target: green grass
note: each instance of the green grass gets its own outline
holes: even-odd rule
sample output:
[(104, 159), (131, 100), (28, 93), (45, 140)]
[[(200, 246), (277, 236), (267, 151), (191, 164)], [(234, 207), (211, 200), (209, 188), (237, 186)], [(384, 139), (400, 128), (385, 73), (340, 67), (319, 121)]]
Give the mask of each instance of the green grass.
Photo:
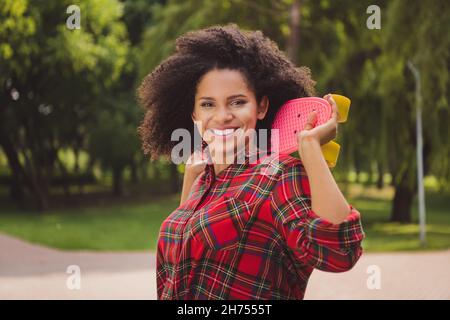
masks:
[[(155, 250), (160, 225), (164, 218), (177, 207), (179, 199), (177, 194), (142, 204), (133, 203), (129, 204), (124, 203), (107, 206), (103, 205), (85, 208), (57, 210), (43, 214), (10, 210), (6, 213), (0, 213), (0, 231), (26, 240), (31, 242), (62, 249), (73, 250)], [(390, 201), (392, 190), (384, 190), (380, 192), (375, 189), (352, 185), (349, 190), (348, 201), (361, 212), (366, 238), (363, 242), (363, 246), (366, 252), (388, 251), (424, 250), (450, 249), (450, 196), (433, 193), (427, 195), (427, 247), (421, 248), (419, 241), (419, 231), (416, 206), (414, 203), (413, 217), (414, 223), (408, 224), (389, 223)]]
[(407, 224), (393, 223), (389, 221), (389, 214), (391, 206), (391, 202), (387, 200), (382, 200), (374, 198), (367, 198), (361, 197), (353, 199), (352, 203), (361, 212), (363, 225), (366, 235), (363, 246), (366, 251), (376, 252), (383, 251), (436, 250), (450, 248), (450, 197), (447, 195), (439, 195), (434, 193), (426, 195), (426, 246), (422, 247), (419, 240), (419, 229), (417, 203), (415, 202), (413, 206), (413, 223)]
[(13, 212), (6, 214), (0, 214), (0, 231), (32, 242), (56, 248), (71, 250), (83, 249), (104, 251), (109, 250), (155, 250), (160, 225), (166, 216), (177, 207), (179, 197), (166, 197), (157, 202), (153, 201), (147, 204), (126, 204), (111, 206), (101, 206), (53, 211), (44, 214), (36, 213)]

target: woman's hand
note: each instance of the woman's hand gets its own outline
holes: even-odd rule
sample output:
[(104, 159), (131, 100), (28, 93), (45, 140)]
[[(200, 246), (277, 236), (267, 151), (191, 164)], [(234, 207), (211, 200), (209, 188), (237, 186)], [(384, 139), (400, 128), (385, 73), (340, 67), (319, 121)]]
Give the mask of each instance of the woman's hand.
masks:
[(338, 122), (338, 109), (336, 104), (330, 93), (322, 97), (329, 102), (332, 107), (332, 115), (330, 119), (325, 123), (316, 127), (315, 125), (317, 120), (317, 113), (314, 111), (310, 113), (308, 117), (308, 121), (303, 130), (297, 134), (298, 150), (301, 158), (302, 156), (303, 148), (305, 144), (316, 143), (322, 145), (332, 140), (337, 136)]
[(311, 193), (311, 209), (319, 216), (334, 224), (342, 223), (348, 216), (351, 210), (349, 205), (339, 188), (323, 156), (321, 149), (321, 144), (325, 144), (336, 137), (338, 122), (337, 124), (338, 114), (337, 106), (331, 95), (327, 95), (323, 98), (329, 102), (333, 109), (332, 118), (323, 124), (315, 127), (317, 115), (311, 112), (308, 123), (303, 130), (297, 135), (298, 139), (299, 154), (307, 174)]
[(207, 161), (205, 157), (202, 156), (202, 151), (194, 151), (188, 159), (185, 166), (185, 170), (181, 195), (180, 202), (180, 206), (184, 204), (188, 197), (190, 193), (192, 187), (195, 180), (205, 169)]
[(204, 152), (200, 151), (196, 150), (198, 151), (194, 151), (188, 159), (186, 163), (185, 170), (185, 177), (186, 175), (192, 178), (195, 178), (203, 172), (206, 166), (207, 162), (207, 158)]

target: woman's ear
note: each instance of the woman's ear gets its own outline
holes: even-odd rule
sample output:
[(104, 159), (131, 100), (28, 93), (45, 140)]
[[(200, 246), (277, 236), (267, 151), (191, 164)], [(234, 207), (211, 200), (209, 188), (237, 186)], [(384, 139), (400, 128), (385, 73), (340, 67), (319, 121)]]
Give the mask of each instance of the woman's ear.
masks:
[(268, 110), (269, 105), (269, 101), (267, 96), (264, 96), (261, 100), (261, 101), (258, 107), (257, 117), (259, 120), (263, 120)]

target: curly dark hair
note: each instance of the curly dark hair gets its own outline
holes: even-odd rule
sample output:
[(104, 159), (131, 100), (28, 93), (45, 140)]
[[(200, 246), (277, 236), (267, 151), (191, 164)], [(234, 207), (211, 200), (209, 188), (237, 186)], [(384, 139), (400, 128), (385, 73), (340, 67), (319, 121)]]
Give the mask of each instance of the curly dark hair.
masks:
[(176, 52), (158, 65), (151, 73), (146, 76), (137, 91), (139, 101), (146, 111), (145, 116), (138, 129), (143, 144), (142, 148), (145, 154), (150, 154), (152, 159), (156, 159), (159, 155), (169, 155), (177, 141), (171, 141), (171, 135), (174, 130), (180, 128), (187, 129), (193, 138), (195, 128), (191, 117), (194, 107), (197, 85), (204, 74), (214, 69), (230, 69), (242, 72), (249, 88), (254, 92), (258, 105), (264, 96), (268, 96), (269, 106), (265, 119), (257, 121), (256, 130), (263, 128), (270, 129), (274, 117), (280, 106), (288, 100), (300, 97), (313, 96), (315, 92), (314, 88), (315, 82), (311, 77), (309, 68), (303, 67), (297, 68), (278, 47), (276, 43), (263, 35), (262, 31), (242, 31), (236, 24), (232, 23), (225, 26), (214, 26), (200, 30), (188, 32), (176, 39)]

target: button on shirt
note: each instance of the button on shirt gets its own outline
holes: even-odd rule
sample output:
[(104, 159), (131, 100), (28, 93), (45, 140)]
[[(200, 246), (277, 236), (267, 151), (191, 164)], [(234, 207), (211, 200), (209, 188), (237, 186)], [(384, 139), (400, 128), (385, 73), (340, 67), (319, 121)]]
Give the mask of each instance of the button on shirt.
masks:
[(196, 179), (186, 202), (170, 214), (161, 225), (157, 248), (157, 299), (302, 299), (311, 273), (314, 268), (332, 272), (342, 272), (351, 269), (362, 254), (361, 242), (364, 237), (359, 212), (350, 205), (348, 218), (340, 224), (334, 224), (316, 215), (311, 209), (311, 196), (309, 182), (301, 160), (284, 154), (278, 154), (255, 159), (249, 156), (240, 162), (236, 161), (216, 175), (212, 164), (207, 165), (204, 172)]

